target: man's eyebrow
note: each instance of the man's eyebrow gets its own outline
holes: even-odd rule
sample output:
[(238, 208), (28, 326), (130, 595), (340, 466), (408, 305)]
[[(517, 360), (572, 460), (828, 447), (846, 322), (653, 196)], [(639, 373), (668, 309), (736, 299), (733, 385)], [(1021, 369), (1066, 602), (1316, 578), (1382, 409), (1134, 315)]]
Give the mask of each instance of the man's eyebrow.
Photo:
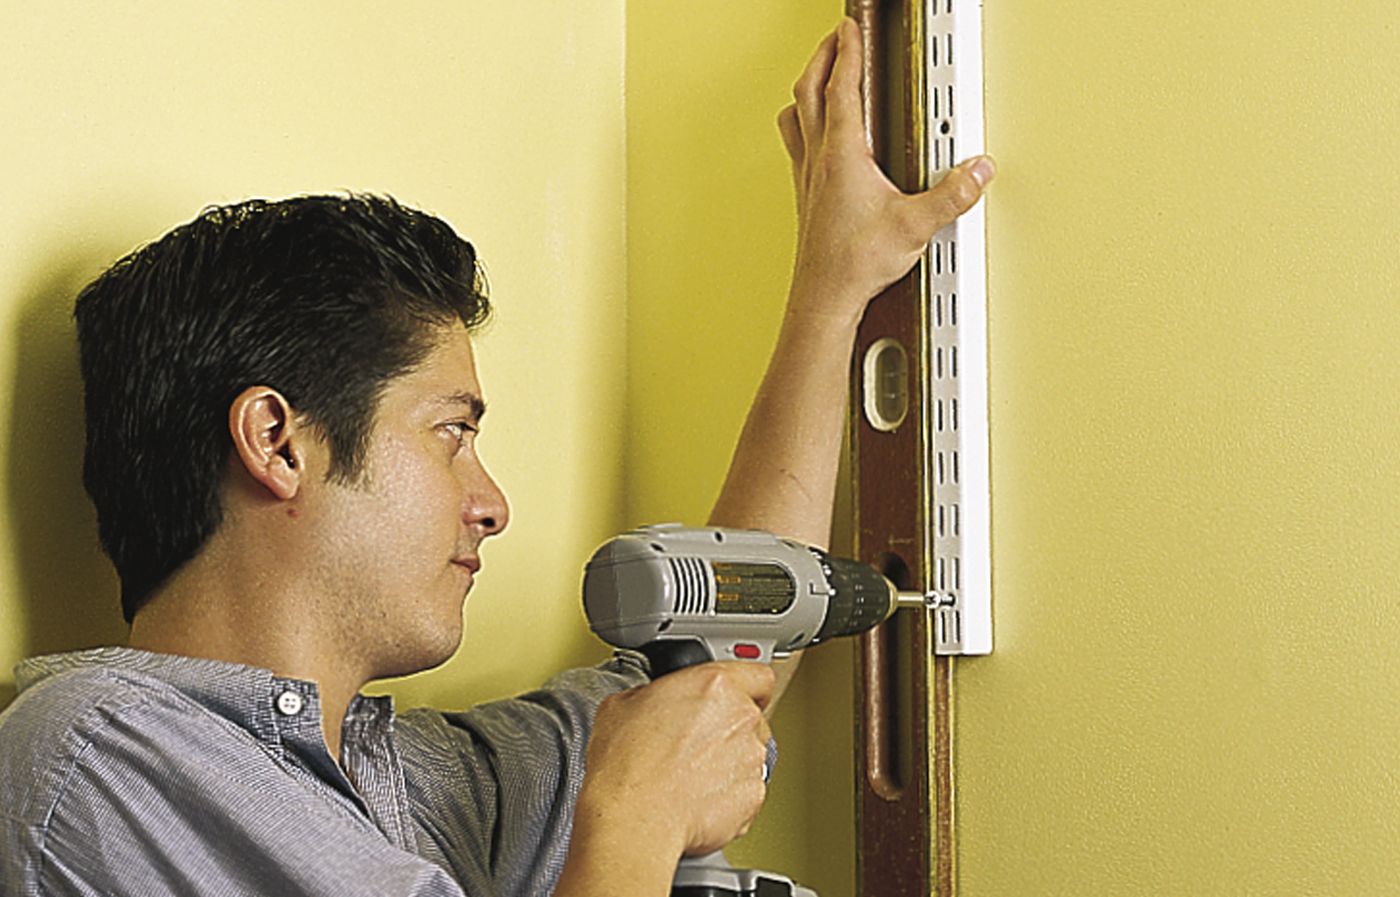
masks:
[(434, 404), (445, 406), (465, 406), (469, 411), (469, 416), (473, 422), (480, 421), (486, 411), (486, 403), (480, 396), (473, 392), (466, 390), (441, 396), (434, 400)]

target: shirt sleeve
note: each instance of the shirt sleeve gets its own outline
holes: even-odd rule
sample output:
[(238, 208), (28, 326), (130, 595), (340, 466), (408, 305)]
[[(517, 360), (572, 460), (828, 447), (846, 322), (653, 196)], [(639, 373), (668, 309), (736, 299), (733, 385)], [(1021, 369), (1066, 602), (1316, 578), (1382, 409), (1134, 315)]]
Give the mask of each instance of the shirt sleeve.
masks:
[(584, 772), (584, 757), (596, 709), (609, 695), (647, 683), (646, 661), (638, 655), (622, 651), (609, 662), (594, 668), (571, 670), (554, 677), (541, 688), (512, 699), (488, 703), (460, 713), (413, 709), (399, 716), (396, 734), (421, 853), (449, 868), (469, 895), (543, 895), (552, 892), (567, 854), (573, 811)]

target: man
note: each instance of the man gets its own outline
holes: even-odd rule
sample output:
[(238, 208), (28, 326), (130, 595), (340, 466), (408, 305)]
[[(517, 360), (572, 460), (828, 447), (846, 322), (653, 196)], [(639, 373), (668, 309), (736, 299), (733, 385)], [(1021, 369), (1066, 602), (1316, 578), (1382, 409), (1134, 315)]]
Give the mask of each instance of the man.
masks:
[[(485, 410), (469, 333), (490, 311), (473, 250), (439, 220), (379, 198), (350, 196), (247, 203), (210, 211), (123, 260), (82, 292), (76, 305), (89, 426), (84, 480), (98, 510), (101, 541), (119, 571), (129, 646), (26, 661), (20, 670), (22, 694), (0, 720), (0, 891), (7, 894), (665, 894), (679, 856), (712, 851), (745, 831), (764, 798), (765, 709), (778, 691), (773, 670), (759, 665), (709, 663), (650, 683), (635, 656), (563, 675), (533, 694), (455, 715), (417, 710), (395, 717), (387, 701), (357, 694), (368, 680), (431, 668), (450, 656), (460, 639), (462, 602), (481, 563), (483, 542), (507, 526), (507, 501), (476, 456), (474, 438)], [(928, 194), (904, 197), (881, 176), (863, 141), (859, 31), (847, 20), (815, 52), (778, 124), (794, 166), (800, 226), (796, 266), (784, 325), (711, 522), (769, 529), (818, 545), (827, 541), (851, 347), (866, 302), (912, 266), (934, 231), (972, 205), (993, 173), (988, 159), (966, 164)]]

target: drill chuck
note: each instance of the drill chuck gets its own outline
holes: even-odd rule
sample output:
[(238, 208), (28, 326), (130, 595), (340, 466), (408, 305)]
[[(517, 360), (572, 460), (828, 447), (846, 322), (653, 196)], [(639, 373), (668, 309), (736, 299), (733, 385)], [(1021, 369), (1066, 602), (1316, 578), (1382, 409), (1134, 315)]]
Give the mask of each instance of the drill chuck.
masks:
[(826, 618), (813, 643), (840, 636), (855, 635), (865, 632), (887, 619), (896, 605), (896, 596), (889, 581), (873, 567), (860, 562), (828, 555), (816, 549), (808, 549), (820, 557), (832, 590), (829, 597)]

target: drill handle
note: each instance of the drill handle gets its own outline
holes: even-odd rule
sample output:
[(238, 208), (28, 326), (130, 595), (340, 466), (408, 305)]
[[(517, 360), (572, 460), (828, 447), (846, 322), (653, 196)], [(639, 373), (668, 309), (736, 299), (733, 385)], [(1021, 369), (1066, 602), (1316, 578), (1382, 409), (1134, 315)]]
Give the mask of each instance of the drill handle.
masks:
[[(707, 645), (700, 639), (677, 639), (673, 640), (655, 640), (636, 649), (649, 660), (653, 682), (663, 676), (687, 667), (715, 660)], [(777, 741), (770, 736), (764, 763), (764, 782), (768, 781), (777, 762)]]
[(659, 639), (643, 645), (638, 649), (649, 661), (652, 680), (690, 666), (711, 661), (715, 659), (707, 646), (699, 639)]

